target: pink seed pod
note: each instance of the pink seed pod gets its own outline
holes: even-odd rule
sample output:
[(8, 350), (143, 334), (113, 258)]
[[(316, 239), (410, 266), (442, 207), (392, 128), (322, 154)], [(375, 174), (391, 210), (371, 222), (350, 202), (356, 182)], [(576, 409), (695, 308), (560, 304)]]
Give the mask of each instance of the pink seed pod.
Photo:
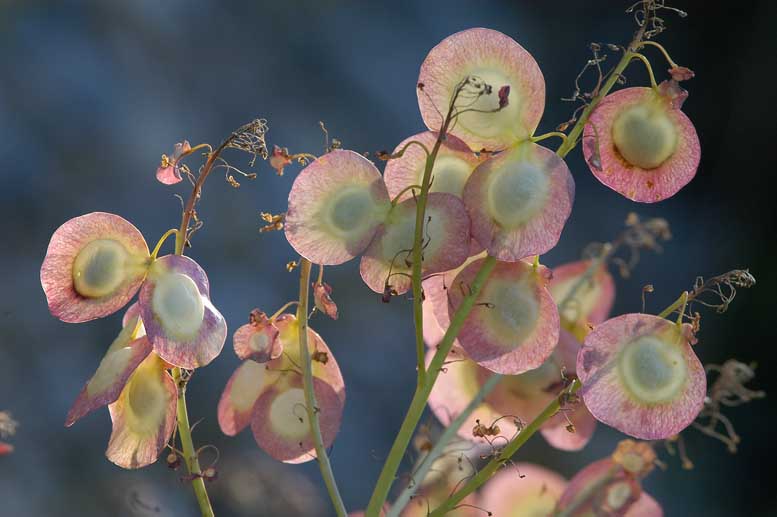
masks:
[(110, 346), (94, 374), (81, 391), (66, 418), (65, 426), (69, 427), (78, 420), (95, 409), (111, 404), (117, 400), (132, 374), (151, 352), (152, 348), (148, 339), (144, 336), (137, 338), (138, 315), (128, 321), (118, 336)]
[(589, 280), (582, 280), (592, 263), (589, 259), (564, 264), (553, 268), (553, 276), (548, 287), (556, 303), (564, 306), (560, 308), (560, 313), (562, 326), (572, 332), (581, 342), (589, 330), (588, 325), (596, 325), (605, 321), (609, 315), (614, 303), (615, 293), (615, 286), (613, 278), (604, 265), (599, 266)]
[(52, 236), (40, 272), (41, 284), (45, 293), (51, 314), (64, 322), (73, 323), (85, 322), (110, 315), (125, 305), (135, 294), (144, 280), (150, 262), (147, 244), (138, 229), (126, 220), (116, 215), (102, 212), (95, 212), (71, 219), (58, 228)]
[(284, 230), (288, 241), (299, 254), (316, 264), (335, 265), (343, 263), (361, 254), (370, 243), (389, 210), (390, 203), (385, 183), (374, 164), (356, 152), (345, 150), (334, 150), (322, 156), (303, 169), (296, 178), (290, 192)]
[(463, 198), (472, 222), (472, 234), (475, 240), (487, 250), (489, 254), (502, 261), (515, 261), (534, 255), (544, 254), (557, 244), (566, 221), (570, 214), (575, 192), (575, 185), (566, 163), (550, 150), (530, 142), (522, 142), (482, 162), (471, 175), (465, 187)]
[(473, 28), (449, 36), (432, 49), (422, 64), (419, 77), (418, 100), (424, 122), (431, 131), (439, 131), (457, 86), (468, 77), (474, 77), (490, 86), (492, 91), (475, 99), (463, 91), (456, 105), (462, 110), (449, 131), (473, 149), (501, 150), (532, 136), (544, 111), (545, 99), (545, 82), (538, 65), (530, 53), (508, 36), (497, 31), (483, 28)]
[(167, 371), (165, 362), (154, 354), (150, 354), (136, 369), (122, 390), (117, 400), (109, 405), (109, 409), (113, 427), (106, 454), (108, 460), (121, 467), (131, 469), (143, 467), (155, 462), (168, 443), (176, 424), (177, 387)]
[(706, 376), (702, 365), (689, 343), (690, 324), (678, 325), (662, 318), (645, 314), (627, 314), (606, 321), (595, 328), (586, 338), (577, 358), (577, 374), (583, 386), (579, 392), (586, 406), (596, 419), (634, 437), (647, 440), (663, 439), (675, 435), (689, 425), (701, 410), (706, 392)]
[(606, 458), (590, 464), (572, 478), (560, 498), (555, 509), (557, 511), (567, 510), (574, 504), (570, 516), (577, 517), (604, 514), (616, 517), (663, 517), (663, 512), (659, 504), (641, 489), (639, 477), (625, 470), (611, 458)]
[(192, 369), (207, 365), (220, 353), (226, 340), (227, 328), (224, 318), (211, 302), (209, 296), (209, 282), (203, 269), (193, 260), (185, 256), (169, 255), (156, 260), (151, 266), (148, 277), (139, 293), (139, 305), (146, 332), (156, 353), (170, 365)]
[[(361, 259), (360, 272), (363, 280), (375, 292), (382, 293), (388, 284), (396, 294), (403, 294), (411, 288), (412, 256), (416, 219), (416, 201), (412, 198), (398, 204), (391, 210)], [(423, 232), (422, 272), (424, 276), (457, 268), (468, 258), (470, 249), (469, 218), (461, 200), (452, 194), (442, 193), (433, 193), (428, 196)]]
[[(258, 445), (275, 459), (288, 463), (301, 463), (315, 459), (315, 452), (308, 422), (302, 380), (296, 365), (300, 364), (298, 334), (299, 325), (294, 317), (278, 320), (279, 337), (285, 354), (264, 364), (260, 364), (248, 359), (238, 368), (229, 380), (218, 404), (218, 418), (220, 427), (225, 434), (232, 436), (250, 425)], [(319, 335), (308, 328), (308, 348), (311, 355), (320, 359), (312, 361), (312, 366), (318, 414), (325, 446), (331, 445), (339, 429), (345, 402), (345, 388), (339, 367), (330, 350)]]
[[(401, 157), (391, 159), (387, 162), (384, 173), (384, 178), (389, 195), (393, 200), (397, 195), (401, 201), (414, 197), (411, 191), (401, 192), (414, 185), (421, 185), (426, 164), (427, 155), (423, 147), (409, 142), (418, 142), (431, 151), (437, 139), (438, 133), (428, 131), (406, 138), (395, 148), (394, 154), (404, 150)], [(478, 158), (463, 141), (449, 133), (442, 142), (432, 170), (432, 181), (429, 192), (445, 192), (461, 198), (466, 181), (479, 162)]]
[(583, 152), (590, 169), (600, 182), (633, 201), (648, 203), (658, 202), (671, 197), (694, 178), (699, 164), (701, 153), (699, 140), (693, 124), (679, 108), (681, 101), (676, 89), (663, 88), (633, 87), (620, 90), (605, 97), (592, 113), (583, 133)]
[(558, 500), (565, 489), (567, 482), (562, 476), (541, 466), (525, 463), (518, 463), (498, 472), (482, 489), (479, 506), (485, 508), (495, 516), (537, 516), (552, 515), (554, 509)]
[[(523, 261), (515, 262), (498, 262), (478, 295), (475, 306), (465, 321), (457, 339), (468, 356), (482, 366), (498, 373), (514, 375), (538, 368), (551, 354), (559, 340), (559, 314), (547, 287), (549, 272), (544, 266), (534, 266)], [(452, 314), (462, 302), (480, 267), (482, 259), (472, 263), (459, 273), (448, 290), (449, 310)]]

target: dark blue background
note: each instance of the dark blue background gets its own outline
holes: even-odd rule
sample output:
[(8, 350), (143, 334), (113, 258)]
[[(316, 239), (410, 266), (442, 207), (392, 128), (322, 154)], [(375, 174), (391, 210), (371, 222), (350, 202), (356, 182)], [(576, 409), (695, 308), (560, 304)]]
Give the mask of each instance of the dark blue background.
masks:
[[(136, 223), (152, 245), (160, 234), (179, 223), (180, 207), (172, 192), (187, 193), (183, 188), (165, 188), (153, 179), (160, 156), (182, 139), (216, 144), (234, 128), (258, 116), (270, 121), (269, 141), (297, 151), (321, 152), (320, 119), (346, 147), (362, 151), (386, 150), (423, 127), (417, 108), (415, 86), (419, 65), (430, 48), (450, 33), (474, 26), (492, 27), (513, 36), (537, 58), (547, 81), (547, 106), (540, 133), (569, 118), (572, 106), (558, 100), (572, 91), (574, 78), (588, 56), (588, 41), (626, 43), (634, 27), (621, 2), (460, 2), (434, 1), (375, 4), (327, 1), (247, 2), (1, 2), (0, 7), (0, 228), (0, 409), (10, 410), (21, 423), (13, 455), (0, 458), (0, 515), (154, 515), (191, 515), (196, 511), (191, 489), (160, 463), (140, 471), (121, 471), (102, 457), (111, 429), (107, 410), (101, 410), (66, 431), (62, 426), (67, 410), (118, 330), (119, 316), (83, 325), (66, 325), (49, 316), (37, 274), (51, 233), (66, 219), (92, 211), (112, 211)], [(656, 205), (636, 206), (595, 181), (576, 150), (568, 160), (577, 184), (577, 199), (560, 245), (543, 259), (550, 266), (576, 258), (586, 242), (613, 238), (629, 211), (670, 219), (675, 237), (661, 256), (647, 255), (631, 279), (619, 282), (616, 312), (639, 311), (641, 287), (650, 282), (656, 287), (647, 308), (658, 312), (699, 276), (750, 266), (759, 281), (757, 288), (741, 294), (727, 315), (705, 314), (697, 352), (705, 363), (733, 358), (760, 363), (757, 386), (774, 392), (774, 337), (775, 248), (773, 176), (775, 172), (775, 4), (765, 1), (715, 7), (711, 4), (677, 5), (692, 12), (685, 21), (667, 13), (670, 29), (662, 38), (677, 61), (697, 71), (684, 110), (696, 125), (703, 146), (702, 162), (696, 179), (672, 199)], [(361, 283), (356, 261), (326, 272), (343, 315), (337, 323), (318, 318), (312, 323), (334, 350), (348, 387), (347, 410), (331, 459), (348, 509), (363, 508), (410, 398), (415, 382), (411, 308), (406, 300), (385, 305)], [(235, 330), (255, 305), (269, 312), (296, 295), (297, 277), (283, 268), (295, 256), (280, 233), (258, 235), (259, 211), (283, 212), (294, 170), (279, 179), (265, 162), (257, 164), (258, 179), (235, 191), (214, 174), (199, 209), (206, 226), (195, 236), (191, 254), (210, 273), (213, 300)], [(237, 361), (228, 344), (220, 358), (194, 376), (189, 397), (197, 444), (214, 443), (222, 451), (221, 478), (210, 488), (218, 515), (324, 515), (330, 512), (315, 463), (291, 467), (269, 461), (247, 432), (234, 439), (221, 435), (215, 417), (216, 402)], [(655, 472), (646, 486), (671, 515), (772, 515), (777, 501), (765, 480), (776, 460), (772, 439), (776, 419), (770, 398), (730, 412), (744, 441), (737, 456), (730, 456), (722, 445), (689, 430), (686, 442), (697, 469), (686, 473), (673, 461), (668, 472)], [(520, 459), (545, 464), (568, 476), (611, 450), (619, 436), (600, 425), (592, 444), (578, 455), (553, 451), (538, 437), (521, 450)], [(644, 72), (636, 65), (628, 71), (629, 84), (645, 84)], [(664, 77), (662, 59), (648, 50), (660, 76)], [(235, 155), (232, 163), (245, 165), (245, 156)]]

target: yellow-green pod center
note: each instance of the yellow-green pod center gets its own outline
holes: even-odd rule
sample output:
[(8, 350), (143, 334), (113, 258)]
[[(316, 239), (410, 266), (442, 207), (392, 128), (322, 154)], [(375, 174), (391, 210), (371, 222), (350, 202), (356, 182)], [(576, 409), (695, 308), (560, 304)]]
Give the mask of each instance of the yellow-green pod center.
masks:
[(648, 102), (631, 106), (622, 111), (615, 119), (612, 128), (612, 139), (618, 151), (626, 161), (643, 169), (652, 169), (659, 166), (672, 156), (676, 149), (678, 140), (678, 132), (662, 103)]
[(82, 296), (89, 298), (100, 298), (111, 294), (120, 287), (126, 276), (126, 266), (128, 254), (124, 246), (115, 240), (105, 239), (100, 239), (91, 242), (78, 252), (73, 263), (72, 272), (74, 289)]
[(625, 346), (621, 352), (617, 362), (621, 380), (628, 389), (631, 395), (639, 402), (645, 404), (654, 404), (670, 402), (676, 398), (686, 383), (687, 377), (686, 362), (681, 350), (677, 345), (664, 341), (655, 336), (643, 336)]

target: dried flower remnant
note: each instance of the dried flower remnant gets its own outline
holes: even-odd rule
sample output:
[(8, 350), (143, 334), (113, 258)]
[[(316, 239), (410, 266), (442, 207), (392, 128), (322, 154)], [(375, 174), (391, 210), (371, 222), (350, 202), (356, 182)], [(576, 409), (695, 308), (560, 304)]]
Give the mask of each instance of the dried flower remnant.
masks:
[[(469, 357), (482, 366), (498, 373), (515, 375), (538, 367), (550, 356), (558, 342), (559, 334), (559, 315), (555, 304), (547, 288), (550, 271), (543, 266), (534, 266), (523, 261), (515, 262), (498, 262), (491, 275), (480, 291), (476, 301), (477, 305), (466, 319), (458, 336), (459, 342)], [(472, 263), (459, 273), (448, 291), (450, 310), (455, 311), (461, 303), (481, 264), (480, 260)]]
[(269, 160), (272, 168), (275, 169), (278, 176), (283, 176), (284, 172), (284, 168), (292, 163), (292, 157), (290, 156), (287, 148), (281, 148), (275, 144)]
[(139, 301), (141, 315), (149, 339), (156, 353), (171, 365), (189, 369), (193, 369), (206, 365), (219, 355), (226, 340), (227, 328), (224, 318), (211, 302), (208, 278), (203, 269), (193, 260), (185, 256), (169, 255), (154, 261), (149, 271), (148, 278), (140, 290)]
[(288, 241), (299, 254), (316, 264), (335, 265), (345, 262), (361, 254), (370, 243), (389, 210), (390, 204), (386, 187), (379, 172), (374, 164), (356, 152), (343, 150), (334, 150), (316, 160), (302, 170), (295, 180), (289, 195), (289, 202), (284, 231)]
[(450, 133), (464, 141), (472, 149), (500, 150), (532, 136), (543, 113), (545, 101), (545, 85), (542, 73), (533, 57), (521, 46), (510, 37), (497, 31), (483, 28), (473, 28), (449, 36), (431, 50), (421, 66), (417, 89), (419, 105), (424, 122), (431, 131), (438, 131), (442, 125), (445, 112), (463, 78), (471, 77), (479, 83), (495, 87), (498, 91), (487, 88), (469, 94), (466, 90), (458, 97), (455, 105), (457, 116)]
[(548, 149), (530, 142), (523, 142), (481, 163), (472, 173), (465, 186), (463, 198), (472, 222), (472, 235), (479, 244), (486, 248), (489, 254), (502, 261), (516, 261), (533, 255), (544, 254), (556, 245), (571, 211), (576, 186), (570, 172), (564, 161)]
[(112, 314), (123, 307), (136, 293), (145, 279), (150, 261), (149, 251), (145, 240), (137, 228), (124, 219), (114, 214), (95, 212), (69, 220), (57, 229), (52, 236), (40, 272), (41, 283), (52, 315), (65, 322), (74, 323), (86, 322)]
[(279, 214), (275, 215), (270, 213), (265, 212), (261, 212), (260, 217), (265, 224), (259, 231), (263, 233), (274, 231), (279, 231), (283, 229), (284, 225), (284, 220), (285, 214)]
[(170, 185), (176, 184), (182, 181), (182, 177), (179, 162), (181, 157), (189, 153), (192, 149), (190, 144), (186, 139), (181, 143), (175, 143), (173, 154), (169, 156), (165, 154), (162, 155), (160, 164), (156, 172), (156, 178), (161, 184)]
[[(731, 358), (722, 365), (707, 365), (704, 369), (708, 372), (715, 372), (719, 374), (710, 387), (702, 409), (692, 426), (707, 435), (717, 439), (726, 444), (730, 452), (736, 452), (740, 437), (736, 432), (730, 419), (722, 413), (723, 407), (735, 407), (766, 396), (764, 391), (750, 389), (744, 386), (755, 377), (755, 366), (742, 363)], [(719, 423), (723, 426), (724, 434), (718, 430)]]
[(691, 347), (692, 331), (690, 324), (676, 324), (655, 316), (643, 314), (627, 314), (609, 320), (597, 326), (586, 338), (577, 358), (577, 373), (583, 385), (580, 393), (586, 406), (596, 419), (625, 433), (641, 439), (662, 439), (675, 435), (692, 423), (702, 408), (706, 390), (706, 378), (703, 367)]
[(592, 172), (602, 183), (630, 199), (638, 202), (653, 203), (671, 197), (695, 177), (700, 158), (700, 144), (694, 126), (675, 102), (676, 93), (665, 88), (632, 87), (620, 90), (607, 96), (592, 113), (583, 135), (583, 152)]
[(314, 302), (316, 309), (334, 320), (338, 320), (338, 308), (331, 295), (333, 290), (330, 285), (319, 281), (312, 284), (313, 290)]
[(292, 316), (284, 314), (274, 318), (268, 318), (266, 314), (254, 308), (249, 317), (249, 323), (238, 328), (233, 337), (233, 344), (236, 355), (242, 360), (250, 359), (258, 363), (264, 363), (277, 358), (283, 353), (283, 347), (280, 339), (278, 325)]
[[(402, 294), (411, 288), (412, 253), (416, 219), (416, 203), (414, 199), (408, 199), (393, 207), (362, 257), (360, 265), (360, 271), (362, 278), (371, 289), (378, 293), (383, 293), (387, 284), (398, 294)], [(426, 223), (423, 230), (422, 271), (424, 276), (457, 268), (468, 258), (470, 249), (469, 219), (462, 201), (454, 195), (445, 193), (433, 193), (429, 195), (426, 210)]]
[[(299, 324), (294, 316), (288, 314), (276, 321), (281, 345), (284, 351), (281, 356), (262, 365), (248, 358), (238, 368), (229, 380), (219, 401), (218, 412), (219, 425), (225, 434), (233, 436), (250, 425), (258, 445), (275, 459), (288, 463), (301, 463), (315, 459), (313, 442), (308, 421), (302, 384), (302, 375), (297, 366), (300, 362), (298, 337), (299, 333)], [(311, 355), (325, 353), (327, 361), (312, 361), (314, 388), (324, 445), (330, 447), (339, 429), (345, 400), (345, 388), (339, 367), (327, 345), (317, 333), (308, 327), (308, 347)]]

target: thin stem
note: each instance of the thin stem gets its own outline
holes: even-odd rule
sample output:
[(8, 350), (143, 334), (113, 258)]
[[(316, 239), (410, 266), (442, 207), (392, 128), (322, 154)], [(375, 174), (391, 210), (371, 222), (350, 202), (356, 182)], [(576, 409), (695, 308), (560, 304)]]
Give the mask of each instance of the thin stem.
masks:
[(297, 319), (298, 325), (301, 367), (303, 371), (305, 402), (305, 407), (310, 426), (310, 431), (314, 441), (316, 457), (322, 476), (338, 517), (347, 517), (347, 511), (340, 495), (323, 441), (318, 414), (318, 407), (313, 386), (312, 364), (307, 342), (308, 324), (307, 320), (310, 280), (311, 262), (302, 257), (300, 264), (300, 272), (299, 303), (297, 309)]
[(182, 378), (181, 368), (172, 368), (172, 375), (177, 387), (178, 396), (177, 401), (177, 412), (178, 432), (183, 451), (183, 457), (192, 480), (192, 484), (202, 517), (213, 517), (214, 513), (211, 506), (205, 485), (197, 453), (195, 451), (192, 439), (185, 397), (186, 385), (187, 381)]
[(636, 50), (645, 46), (652, 46), (658, 48), (661, 52), (667, 61), (671, 68), (677, 68), (678, 66), (671, 58), (667, 50), (660, 44), (654, 41), (648, 40), (640, 43)]
[(563, 391), (529, 424), (512, 440), (503, 448), (499, 455), (494, 458), (474, 476), (470, 479), (446, 501), (430, 513), (428, 517), (439, 517), (454, 509), (462, 500), (481, 486), (493, 476), (514, 454), (526, 442), (540, 429), (543, 424), (557, 413), (561, 408), (561, 399), (566, 395), (574, 394), (581, 386), (580, 381), (576, 379)]
[(496, 264), (496, 258), (489, 256), (484, 259), (482, 265), (471, 285), (469, 294), (463, 298), (460, 306), (454, 314), (448, 327), (427, 370), (425, 382), (417, 387), (409, 408), (384, 465), (366, 511), (366, 517), (377, 517), (382, 507), (385, 502), (399, 466), (406, 451), (416, 427), (425, 409), (431, 391), (458, 334), (463, 324), (473, 307), (480, 291)]
[(385, 517), (398, 517), (416, 491), (417, 487), (423, 481), (435, 462), (441, 455), (450, 441), (456, 436), (459, 429), (485, 398), (501, 380), (502, 374), (493, 374), (481, 387), (478, 392), (465, 409), (447, 426), (434, 445), (414, 471), (412, 476), (412, 480), (392, 505)]
[(214, 151), (208, 154), (208, 158), (201, 171), (197, 179), (193, 188), (192, 193), (183, 211), (182, 216), (181, 225), (176, 236), (176, 244), (175, 255), (182, 255), (188, 236), (189, 223), (195, 212), (194, 208), (200, 196), (203, 184), (209, 175), (223, 150), (227, 148), (232, 139), (236, 136), (234, 132)]
[(643, 24), (639, 29), (629, 46), (624, 52), (624, 54), (613, 70), (608, 78), (588, 105), (586, 106), (577, 122), (570, 132), (567, 138), (557, 150), (558, 155), (563, 158), (575, 147), (586, 124), (592, 112), (613, 87), (625, 69), (631, 61), (636, 49), (640, 45), (647, 24)]
[(421, 185), (409, 185), (401, 190), (391, 201), (392, 206), (395, 206), (399, 201), (401, 196), (407, 192), (413, 190), (421, 190)]
[(161, 236), (156, 245), (151, 255), (152, 259), (156, 259), (160, 250), (162, 246), (169, 236), (173, 234), (177, 234), (178, 229), (170, 229)]
[(561, 138), (563, 142), (567, 140), (567, 136), (565, 133), (557, 131), (553, 131), (531, 138), (531, 141), (535, 143), (539, 142), (548, 138), (555, 137)]
[(644, 55), (637, 53), (633, 53), (633, 58), (640, 60), (645, 66), (649, 75), (649, 79), (652, 87), (654, 89), (658, 88), (655, 78), (651, 65), (648, 59)]
[(290, 301), (285, 304), (279, 309), (268, 319), (273, 320), (274, 320), (290, 307), (294, 305), (298, 305), (300, 301), (295, 300), (291, 301)]
[(685, 290), (673, 303), (666, 308), (660, 313), (658, 315), (659, 318), (665, 318), (681, 307), (685, 307), (688, 301), (690, 301), (694, 298)]
[(423, 300), (422, 277), (422, 262), (424, 227), (426, 209), (434, 164), (438, 153), (454, 115), (456, 102), (461, 91), (458, 87), (451, 100), (448, 112), (439, 131), (432, 152), (428, 152), (421, 184), (421, 190), (416, 202), (416, 216), (414, 232), (414, 242), (412, 252), (412, 287), (417, 359), (417, 387), (424, 385), (426, 376), (425, 363), (425, 345), (423, 335), (423, 315), (422, 304)]

